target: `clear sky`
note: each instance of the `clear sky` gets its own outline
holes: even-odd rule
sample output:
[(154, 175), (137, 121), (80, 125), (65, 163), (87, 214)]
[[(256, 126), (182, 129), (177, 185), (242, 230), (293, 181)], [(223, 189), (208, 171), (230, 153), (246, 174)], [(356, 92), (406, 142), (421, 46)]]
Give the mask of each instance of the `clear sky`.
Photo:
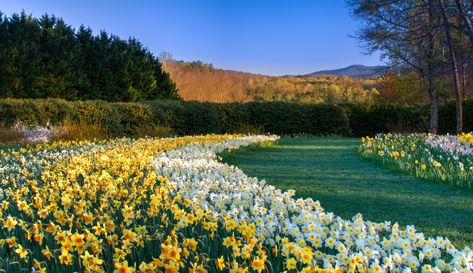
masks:
[(76, 28), (82, 24), (90, 27), (96, 35), (101, 29), (117, 35), (122, 38), (135, 37), (157, 55), (162, 51), (169, 51), (177, 60), (201, 60), (220, 68), (272, 75), (293, 74), (305, 74), (318, 70), (339, 68), (353, 64), (375, 65), (379, 63), (379, 56), (365, 56), (356, 39), (350, 37), (357, 30), (357, 22), (351, 18), (344, 0), (152, 0), (28, 0), (0, 0), (0, 10), (9, 16), (22, 10), (36, 17), (46, 13), (62, 17), (66, 22)]

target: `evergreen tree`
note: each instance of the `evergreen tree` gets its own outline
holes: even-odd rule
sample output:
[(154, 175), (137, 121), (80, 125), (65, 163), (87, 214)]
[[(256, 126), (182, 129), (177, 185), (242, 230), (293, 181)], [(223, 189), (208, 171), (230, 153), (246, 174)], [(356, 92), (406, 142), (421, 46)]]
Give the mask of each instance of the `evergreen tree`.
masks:
[(8, 17), (0, 12), (0, 70), (0, 98), (44, 98), (51, 97), (71, 100), (100, 99), (110, 101), (129, 101), (152, 100), (161, 98), (174, 99), (179, 98), (175, 85), (170, 79), (168, 74), (164, 72), (157, 58), (137, 40), (133, 38), (125, 40), (102, 31), (95, 37), (90, 28), (81, 25), (77, 31), (65, 23), (63, 19), (45, 14), (37, 19), (23, 12)]

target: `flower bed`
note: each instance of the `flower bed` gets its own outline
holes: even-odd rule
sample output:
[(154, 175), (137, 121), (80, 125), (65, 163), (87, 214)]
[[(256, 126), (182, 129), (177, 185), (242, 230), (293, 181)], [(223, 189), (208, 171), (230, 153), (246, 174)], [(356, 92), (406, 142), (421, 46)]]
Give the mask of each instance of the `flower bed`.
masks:
[[(277, 140), (275, 136), (231, 136), (225, 135), (160, 139), (118, 140), (106, 142), (46, 148), (42, 146), (21, 151), (3, 153), (2, 166), (15, 163), (17, 167), (1, 171), (1, 187), (0, 272), (165, 272), (358, 272), (471, 272), (473, 253), (470, 249), (458, 250), (445, 238), (426, 238), (412, 226), (403, 228), (389, 222), (377, 223), (365, 221), (360, 214), (348, 221), (325, 211), (318, 202), (311, 199), (294, 199), (294, 191), (282, 192), (260, 180), (246, 176), (240, 169), (218, 162), (218, 153), (254, 144)], [(37, 168), (20, 158), (28, 154), (43, 165)]]
[(459, 136), (443, 135), (417, 134), (402, 135), (380, 134), (372, 138), (362, 138), (362, 143), (359, 148), (359, 152), (364, 156), (392, 167), (403, 170), (418, 177), (444, 182), (456, 186), (473, 190), (473, 144), (470, 144), (471, 134), (463, 134)]

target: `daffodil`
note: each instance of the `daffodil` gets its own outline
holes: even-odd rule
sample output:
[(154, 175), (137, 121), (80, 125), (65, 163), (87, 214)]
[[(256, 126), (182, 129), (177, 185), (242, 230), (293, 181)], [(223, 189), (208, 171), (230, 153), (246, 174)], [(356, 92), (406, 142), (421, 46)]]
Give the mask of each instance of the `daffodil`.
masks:
[(216, 267), (221, 271), (226, 267), (223, 256), (222, 256), (218, 258), (215, 263), (216, 263)]
[(28, 251), (24, 249), (21, 245), (20, 246), (19, 244), (17, 249), (15, 249), (15, 253), (21, 258), (19, 259), (25, 259), (27, 257), (28, 253)]

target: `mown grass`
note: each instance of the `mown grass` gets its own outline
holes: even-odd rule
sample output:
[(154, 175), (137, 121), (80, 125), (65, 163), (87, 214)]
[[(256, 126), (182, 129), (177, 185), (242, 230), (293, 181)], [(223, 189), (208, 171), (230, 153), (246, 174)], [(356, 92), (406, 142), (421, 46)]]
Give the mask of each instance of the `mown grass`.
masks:
[(407, 176), (401, 172), (388, 169), (360, 157), (356, 151), (360, 140), (349, 138), (326, 138), (302, 137), (292, 138), (284, 137), (277, 143), (267, 147), (246, 149), (223, 155), (224, 162), (237, 166), (251, 176), (256, 176), (283, 190), (295, 189), (298, 197), (310, 197), (321, 202), (325, 209), (345, 218), (350, 218), (358, 213), (362, 213), (366, 219), (374, 221), (390, 221), (405, 225), (413, 224), (428, 236), (447, 236), (457, 247), (473, 246), (473, 192)]

